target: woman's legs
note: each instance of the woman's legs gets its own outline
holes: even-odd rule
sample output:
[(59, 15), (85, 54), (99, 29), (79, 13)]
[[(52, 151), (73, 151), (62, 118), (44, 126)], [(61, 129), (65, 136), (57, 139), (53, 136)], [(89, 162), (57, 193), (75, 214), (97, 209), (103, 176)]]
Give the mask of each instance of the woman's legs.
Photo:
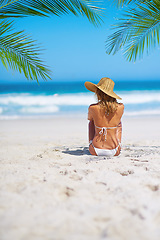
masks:
[(119, 144), (116, 154), (113, 156), (118, 156), (120, 154), (121, 150), (121, 146)]
[(92, 143), (89, 145), (89, 151), (91, 154), (92, 155), (97, 155), (93, 146)]

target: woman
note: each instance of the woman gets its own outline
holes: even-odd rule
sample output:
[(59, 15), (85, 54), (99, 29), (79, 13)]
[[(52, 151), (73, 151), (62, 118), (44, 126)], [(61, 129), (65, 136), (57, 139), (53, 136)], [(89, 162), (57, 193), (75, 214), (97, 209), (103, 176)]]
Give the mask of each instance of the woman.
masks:
[(92, 155), (98, 155), (111, 157), (113, 156), (117, 156), (120, 154), (121, 146), (120, 147), (121, 139), (122, 127), (121, 120), (124, 110), (124, 106), (122, 103), (118, 103), (116, 99), (122, 99), (113, 92), (114, 83), (110, 78), (106, 78), (106, 77), (101, 79), (97, 85), (90, 82), (85, 82), (85, 87), (89, 90), (96, 93), (98, 99), (98, 103), (90, 105), (88, 110), (89, 130), (89, 150)]

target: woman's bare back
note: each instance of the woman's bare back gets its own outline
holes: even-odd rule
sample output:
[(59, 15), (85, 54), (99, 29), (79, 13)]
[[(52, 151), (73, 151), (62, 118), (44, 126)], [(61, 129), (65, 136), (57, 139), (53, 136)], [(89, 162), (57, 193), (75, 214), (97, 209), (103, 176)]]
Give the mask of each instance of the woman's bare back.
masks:
[[(114, 113), (110, 113), (108, 116), (105, 112), (105, 109), (104, 109), (99, 103), (90, 105), (88, 113), (88, 118), (90, 121), (89, 131), (92, 139), (93, 139), (93, 144), (96, 148), (105, 149), (113, 149), (117, 147), (119, 142), (121, 142), (121, 133), (122, 131), (121, 118), (123, 114), (124, 109), (124, 105), (122, 104), (118, 104), (117, 102), (117, 109)], [(115, 127), (116, 128), (107, 129), (104, 133), (104, 128), (102, 132), (102, 130), (105, 126), (105, 128)], [(91, 149), (89, 150), (92, 150), (92, 146)]]

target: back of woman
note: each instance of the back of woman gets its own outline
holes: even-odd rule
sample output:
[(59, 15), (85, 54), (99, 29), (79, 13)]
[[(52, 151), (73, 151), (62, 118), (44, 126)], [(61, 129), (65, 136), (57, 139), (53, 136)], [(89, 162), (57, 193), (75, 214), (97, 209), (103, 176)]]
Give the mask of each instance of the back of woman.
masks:
[(124, 109), (124, 105), (117, 102), (116, 98), (121, 99), (120, 97), (113, 92), (114, 83), (111, 79), (107, 78), (102, 78), (98, 84), (96, 85), (92, 83), (88, 82), (85, 83), (86, 88), (91, 91), (95, 91), (99, 103), (90, 105), (88, 112), (89, 128), (89, 138), (90, 144), (89, 148), (91, 155), (95, 155), (116, 156), (119, 155), (121, 148), (120, 146), (122, 129), (121, 118), (123, 114)]

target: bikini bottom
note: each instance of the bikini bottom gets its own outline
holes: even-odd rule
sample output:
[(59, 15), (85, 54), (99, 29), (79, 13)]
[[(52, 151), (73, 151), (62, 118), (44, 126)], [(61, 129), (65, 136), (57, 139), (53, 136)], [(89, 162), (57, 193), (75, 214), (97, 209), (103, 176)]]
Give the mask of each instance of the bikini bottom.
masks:
[(90, 145), (91, 143), (95, 151), (97, 156), (102, 156), (113, 157), (116, 153), (118, 149), (119, 145), (115, 148), (113, 149), (102, 149), (94, 147), (93, 143), (91, 141)]

